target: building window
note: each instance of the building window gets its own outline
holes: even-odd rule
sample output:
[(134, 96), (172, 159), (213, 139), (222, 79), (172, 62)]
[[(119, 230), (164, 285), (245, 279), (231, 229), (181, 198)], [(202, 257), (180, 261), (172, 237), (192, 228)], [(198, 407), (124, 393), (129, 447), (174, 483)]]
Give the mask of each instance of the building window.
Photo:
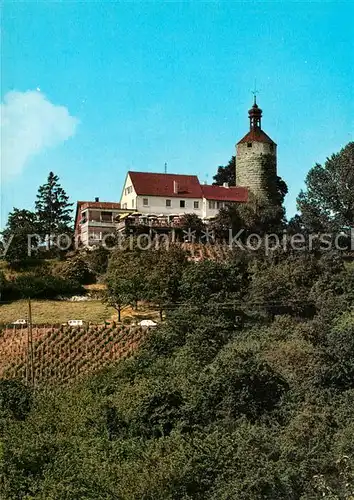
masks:
[(148, 203), (148, 198), (143, 198), (143, 206), (148, 206), (149, 202)]
[(252, 148), (252, 143), (250, 142), (248, 142), (247, 145), (248, 148)]
[(194, 201), (194, 209), (199, 209), (199, 201)]
[(171, 207), (172, 206), (171, 201), (170, 199), (166, 199), (166, 207)]
[(215, 201), (209, 201), (209, 209), (215, 209)]
[(122, 208), (125, 209), (127, 209), (127, 203), (123, 203), (123, 204)]
[(225, 204), (224, 206), (224, 202), (220, 201), (219, 200), (216, 204), (216, 208), (219, 209), (224, 208)]
[(111, 222), (112, 220), (112, 212), (106, 212), (102, 211), (101, 214), (101, 220), (105, 222)]
[(130, 187), (125, 188), (125, 195), (127, 195), (131, 193), (132, 191), (132, 186), (128, 186)]
[(180, 200), (180, 208), (185, 208), (186, 206), (185, 200)]
[(134, 208), (135, 203), (133, 198), (132, 200), (132, 208)]

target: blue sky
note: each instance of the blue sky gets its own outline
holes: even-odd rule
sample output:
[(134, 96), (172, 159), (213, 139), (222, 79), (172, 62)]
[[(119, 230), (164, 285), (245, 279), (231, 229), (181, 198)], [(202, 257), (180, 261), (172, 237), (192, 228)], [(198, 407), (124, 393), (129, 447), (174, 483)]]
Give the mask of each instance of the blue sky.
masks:
[(255, 77), (260, 91), (258, 101), (263, 110), (263, 129), (278, 143), (278, 171), (288, 184), (290, 192), (286, 203), (289, 215), (294, 214), (296, 197), (310, 168), (353, 140), (354, 24), (354, 6), (353, 2), (131, 2), (4, 2), (3, 3), (2, 68), (3, 150), (1, 200), (2, 224), (13, 206), (32, 209), (38, 187), (52, 169), (60, 178), (63, 186), (74, 202), (99, 196), (102, 201), (118, 201), (127, 169), (162, 172), (167, 161), (169, 172), (197, 174), (201, 180), (211, 182), (218, 165), (227, 163), (234, 151), (234, 145), (248, 130), (247, 111), (251, 104)]

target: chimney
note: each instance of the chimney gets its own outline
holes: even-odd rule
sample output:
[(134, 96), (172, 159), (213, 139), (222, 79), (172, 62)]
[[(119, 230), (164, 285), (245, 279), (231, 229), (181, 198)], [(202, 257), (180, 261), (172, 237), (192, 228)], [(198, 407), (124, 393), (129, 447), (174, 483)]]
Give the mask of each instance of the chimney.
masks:
[(224, 188), (229, 188), (229, 186), (228, 182), (224, 182), (223, 185)]
[(95, 202), (99, 202), (99, 197), (95, 197)]
[(177, 181), (173, 181), (173, 188), (174, 194), (178, 194), (178, 185)]

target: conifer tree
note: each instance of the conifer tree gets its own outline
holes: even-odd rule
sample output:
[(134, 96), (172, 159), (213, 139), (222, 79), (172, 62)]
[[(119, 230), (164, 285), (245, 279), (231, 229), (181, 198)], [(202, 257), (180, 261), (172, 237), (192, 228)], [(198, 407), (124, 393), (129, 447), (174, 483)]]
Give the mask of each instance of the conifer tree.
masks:
[(64, 190), (59, 183), (59, 177), (52, 172), (50, 172), (46, 183), (38, 188), (37, 200), (35, 204), (36, 212), (38, 219), (39, 230), (42, 236), (57, 234), (68, 231), (72, 222), (72, 215), (71, 215), (73, 203), (69, 203), (69, 198)]

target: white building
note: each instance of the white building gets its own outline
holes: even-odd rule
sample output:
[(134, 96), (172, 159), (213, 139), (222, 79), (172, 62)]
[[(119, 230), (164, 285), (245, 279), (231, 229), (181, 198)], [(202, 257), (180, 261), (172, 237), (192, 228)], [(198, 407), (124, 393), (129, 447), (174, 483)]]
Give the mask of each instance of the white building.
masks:
[(197, 176), (191, 175), (139, 172), (128, 171), (122, 193), (120, 204), (122, 210), (132, 210), (144, 214), (171, 215), (181, 215), (193, 213), (204, 219), (208, 219), (217, 215), (219, 209), (230, 203), (243, 203), (248, 201), (248, 189), (244, 187), (237, 187), (206, 185), (200, 184)]

